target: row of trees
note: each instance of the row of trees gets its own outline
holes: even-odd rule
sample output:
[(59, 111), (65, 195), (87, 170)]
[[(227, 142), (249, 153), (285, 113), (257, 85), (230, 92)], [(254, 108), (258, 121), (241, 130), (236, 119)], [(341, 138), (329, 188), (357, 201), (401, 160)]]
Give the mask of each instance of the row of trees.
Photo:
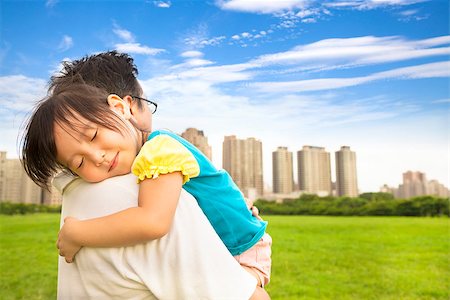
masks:
[[(316, 195), (304, 194), (296, 199), (286, 199), (282, 203), (278, 203), (261, 199), (255, 202), (261, 213), (269, 215), (322, 215), (345, 216), (409, 216), (449, 216), (449, 198), (442, 198), (431, 196), (424, 196), (408, 199), (394, 199), (392, 195), (387, 193), (365, 193), (356, 198), (344, 197), (320, 197)], [(60, 213), (62, 206), (52, 206), (32, 204), (0, 202), (0, 214), (5, 214), (9, 215), (45, 212), (50, 213)]]
[(12, 215), (17, 214), (41, 213), (45, 212), (46, 213), (60, 213), (61, 211), (61, 206), (52, 206), (36, 204), (16, 203), (4, 202), (0, 202), (0, 214)]
[(394, 199), (391, 194), (383, 193), (365, 193), (356, 198), (344, 197), (321, 197), (314, 195), (304, 194), (297, 199), (291, 200), (285, 200), (281, 203), (260, 199), (255, 204), (259, 209), (261, 214), (274, 215), (322, 215), (345, 216), (449, 216), (449, 198), (442, 198), (431, 196), (422, 196), (409, 199)]

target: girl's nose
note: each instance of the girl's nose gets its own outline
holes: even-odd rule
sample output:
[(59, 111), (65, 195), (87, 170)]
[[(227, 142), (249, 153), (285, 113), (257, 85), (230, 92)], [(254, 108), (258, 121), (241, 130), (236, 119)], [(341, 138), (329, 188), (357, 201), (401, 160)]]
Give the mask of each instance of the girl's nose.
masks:
[(105, 160), (105, 152), (103, 151), (95, 151), (97, 152), (93, 154), (93, 160), (95, 164), (97, 167), (101, 165)]

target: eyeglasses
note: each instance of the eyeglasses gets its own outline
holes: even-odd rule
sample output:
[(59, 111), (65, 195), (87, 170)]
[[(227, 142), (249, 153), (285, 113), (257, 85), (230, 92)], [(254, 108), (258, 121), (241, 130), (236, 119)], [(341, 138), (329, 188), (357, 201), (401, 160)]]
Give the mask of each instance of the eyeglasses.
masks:
[(156, 112), (158, 104), (152, 101), (141, 97), (135, 96), (131, 96), (132, 98), (140, 100), (147, 102), (147, 103), (152, 114), (154, 114)]

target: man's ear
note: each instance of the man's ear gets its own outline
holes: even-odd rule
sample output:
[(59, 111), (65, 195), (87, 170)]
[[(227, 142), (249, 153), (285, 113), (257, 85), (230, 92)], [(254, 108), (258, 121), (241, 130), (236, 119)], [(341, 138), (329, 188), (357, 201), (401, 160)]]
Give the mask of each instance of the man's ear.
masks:
[(127, 103), (130, 109), (131, 116), (129, 120), (135, 127), (138, 127), (137, 120), (134, 115), (136, 111), (139, 111), (138, 107), (137, 109), (135, 104), (134, 106), (132, 105), (136, 102), (133, 99), (133, 97), (129, 95), (127, 95), (122, 98), (125, 103)]
[(123, 116), (126, 120), (129, 120), (132, 116), (130, 109), (130, 107), (127, 102), (128, 101), (125, 101), (117, 95), (113, 94), (111, 94), (107, 97), (107, 101), (111, 109), (116, 112)]
[(130, 108), (130, 111), (132, 115), (134, 115), (133, 106), (134, 101), (132, 97), (133, 96), (127, 95), (122, 98), (122, 100), (126, 103), (127, 103)]

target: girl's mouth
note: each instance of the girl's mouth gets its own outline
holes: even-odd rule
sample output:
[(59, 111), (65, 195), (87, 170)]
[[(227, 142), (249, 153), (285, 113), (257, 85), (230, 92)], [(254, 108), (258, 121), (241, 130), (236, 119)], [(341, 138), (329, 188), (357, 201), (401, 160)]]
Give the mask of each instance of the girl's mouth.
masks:
[(113, 160), (112, 161), (109, 169), (108, 172), (112, 171), (117, 165), (118, 164), (118, 160), (119, 152), (117, 152)]

